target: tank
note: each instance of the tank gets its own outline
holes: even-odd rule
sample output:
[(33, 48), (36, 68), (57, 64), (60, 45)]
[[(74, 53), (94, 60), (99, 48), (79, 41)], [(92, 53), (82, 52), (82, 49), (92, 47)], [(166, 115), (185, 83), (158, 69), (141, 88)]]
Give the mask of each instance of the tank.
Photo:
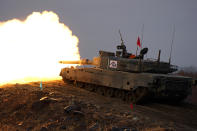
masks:
[(191, 94), (192, 78), (188, 77), (178, 76), (173, 73), (173, 72), (177, 71), (178, 67), (169, 63), (171, 62), (164, 62), (160, 61), (160, 55), (161, 51), (159, 51), (158, 58), (154, 60), (155, 59), (144, 59), (144, 55), (148, 52), (148, 48), (142, 48), (138, 56), (127, 52), (126, 47), (121, 37), (122, 43), (117, 46), (117, 50), (115, 53), (106, 51), (99, 51), (99, 55), (91, 60), (87, 59), (83, 59), (78, 61), (59, 61), (60, 63), (65, 64), (77, 64), (82, 66), (71, 67), (62, 68), (60, 74), (64, 82), (73, 84), (77, 87), (83, 88), (87, 90), (99, 93), (99, 94), (111, 97), (116, 97), (133, 103), (137, 103), (146, 102), (152, 100), (166, 101), (173, 102), (179, 102), (183, 100), (190, 94)]

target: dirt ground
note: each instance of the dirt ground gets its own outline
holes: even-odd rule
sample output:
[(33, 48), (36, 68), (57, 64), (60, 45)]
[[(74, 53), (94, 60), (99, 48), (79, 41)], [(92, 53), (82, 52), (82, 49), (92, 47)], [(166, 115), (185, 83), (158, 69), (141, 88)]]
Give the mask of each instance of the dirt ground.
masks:
[(59, 131), (63, 130), (72, 131), (109, 131), (107, 130), (116, 131), (185, 131), (193, 131), (197, 130), (197, 106), (192, 104), (184, 103), (173, 105), (154, 103), (148, 103), (145, 105), (134, 105), (115, 98), (111, 98), (107, 97), (75, 87), (69, 84), (64, 83), (60, 80), (57, 81), (43, 82), (43, 90), (40, 89), (40, 83), (36, 82), (25, 84), (16, 84), (0, 86), (0, 131)]

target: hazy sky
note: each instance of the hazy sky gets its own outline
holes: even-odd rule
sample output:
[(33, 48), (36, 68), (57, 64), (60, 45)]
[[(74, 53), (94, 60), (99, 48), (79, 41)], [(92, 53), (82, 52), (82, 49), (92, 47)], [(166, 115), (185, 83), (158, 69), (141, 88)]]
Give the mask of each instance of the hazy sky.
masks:
[(45, 11), (43, 10), (53, 11), (59, 15), (61, 22), (70, 27), (74, 34), (79, 38), (80, 42), (79, 44), (81, 57), (85, 58), (86, 57), (90, 58), (96, 56), (99, 49), (111, 51), (115, 51), (116, 45), (120, 43), (120, 38), (118, 32), (119, 28), (121, 30), (123, 37), (129, 51), (135, 53), (136, 47), (137, 36), (142, 34), (142, 26), (144, 23), (143, 46), (150, 48), (147, 57), (152, 57), (157, 58), (158, 50), (161, 49), (161, 60), (168, 61), (173, 31), (173, 25), (175, 25), (175, 36), (172, 57), (172, 63), (181, 66), (197, 66), (197, 0), (0, 0), (0, 21), (4, 21), (15, 18), (22, 19), (34, 11)]

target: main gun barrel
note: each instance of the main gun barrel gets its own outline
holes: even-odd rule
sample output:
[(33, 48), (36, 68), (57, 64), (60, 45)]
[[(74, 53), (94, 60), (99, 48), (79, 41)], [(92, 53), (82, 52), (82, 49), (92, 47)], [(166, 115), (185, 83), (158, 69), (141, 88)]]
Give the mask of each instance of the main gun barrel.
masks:
[(81, 59), (83, 60), (73, 61), (59, 61), (59, 63), (64, 64), (73, 64), (86, 65), (94, 65), (92, 61), (88, 59)]

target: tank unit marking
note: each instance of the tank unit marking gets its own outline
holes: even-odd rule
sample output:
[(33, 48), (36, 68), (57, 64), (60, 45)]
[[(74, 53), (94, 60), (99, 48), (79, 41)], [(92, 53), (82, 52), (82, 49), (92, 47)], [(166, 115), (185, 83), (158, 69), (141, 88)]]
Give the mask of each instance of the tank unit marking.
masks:
[(117, 66), (117, 61), (113, 60), (110, 60), (109, 67), (111, 68), (115, 68), (116, 70)]

